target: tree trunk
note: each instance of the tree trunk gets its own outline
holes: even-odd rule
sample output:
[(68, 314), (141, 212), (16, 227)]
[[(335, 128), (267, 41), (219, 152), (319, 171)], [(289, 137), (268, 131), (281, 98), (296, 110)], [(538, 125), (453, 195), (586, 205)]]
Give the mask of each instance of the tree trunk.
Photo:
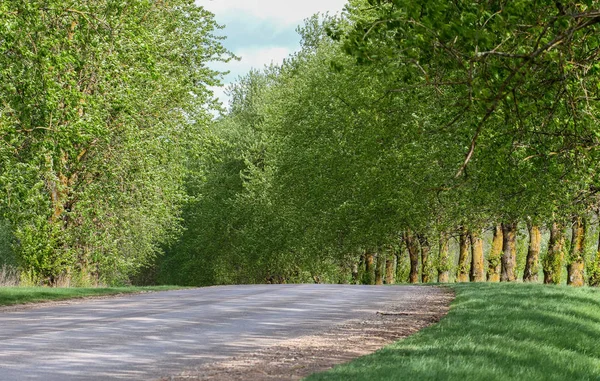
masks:
[(483, 245), (483, 240), (478, 232), (470, 232), (471, 254), (472, 259), (470, 273), (470, 282), (485, 282), (484, 258)]
[(512, 282), (516, 281), (516, 243), (517, 225), (516, 221), (511, 223), (502, 223), (503, 237), (503, 248), (501, 276), (501, 282)]
[(375, 284), (378, 285), (383, 285), (383, 274), (385, 263), (385, 257), (381, 251), (379, 251), (376, 255), (376, 259), (375, 280)]
[(547, 254), (543, 261), (544, 281), (545, 284), (561, 284), (561, 275), (564, 258), (564, 236), (563, 227), (555, 221), (551, 228), (549, 245)]
[(539, 262), (539, 256), (541, 245), (541, 233), (539, 227), (530, 223), (528, 225), (529, 236), (530, 238), (528, 251), (525, 268), (523, 276), (523, 282), (538, 282)]
[(385, 266), (386, 266), (385, 271), (386, 276), (385, 277), (385, 283), (388, 284), (394, 284), (395, 282), (395, 275), (396, 257), (394, 254), (392, 249), (390, 249), (389, 253), (388, 253)]
[(586, 221), (581, 217), (576, 217), (573, 224), (571, 247), (571, 251), (569, 260), (567, 284), (576, 287), (582, 287), (585, 283), (584, 273), (585, 267), (585, 239), (587, 227)]
[(449, 247), (448, 236), (445, 232), (440, 234), (439, 245), (438, 270), (438, 283), (449, 283), (449, 272), (450, 266)]
[(418, 283), (419, 279), (418, 269), (419, 261), (419, 251), (418, 242), (412, 234), (411, 232), (406, 232), (404, 237), (409, 254), (410, 260), (410, 270), (409, 281), (412, 285)]
[(465, 228), (461, 228), (461, 231), (459, 241), (459, 259), (457, 273), (457, 282), (469, 282), (469, 239), (467, 230)]
[(396, 259), (395, 261), (396, 263), (396, 268), (395, 279), (396, 283), (401, 283), (406, 281), (404, 277), (403, 269), (404, 271), (403, 262), (404, 260), (403, 255), (404, 255), (402, 242), (401, 241), (397, 251), (395, 255)]
[(422, 283), (429, 283), (431, 280), (431, 270), (430, 255), (431, 249), (430, 245), (426, 236), (422, 235), (418, 235), (421, 251), (421, 273)]
[(599, 234), (596, 256), (592, 266), (589, 270), (589, 285), (592, 286), (596, 287), (600, 286), (600, 236)]
[(503, 244), (503, 240), (502, 225), (496, 225), (494, 231), (493, 239), (490, 253), (488, 257), (488, 265), (487, 278), (488, 282), (500, 282), (501, 265), (501, 261)]
[(363, 284), (372, 285), (375, 283), (374, 268), (374, 254), (368, 251), (365, 255), (365, 273), (363, 279)]
[(359, 283), (359, 264), (358, 262), (354, 262), (352, 268), (352, 284), (354, 284), (355, 285)]

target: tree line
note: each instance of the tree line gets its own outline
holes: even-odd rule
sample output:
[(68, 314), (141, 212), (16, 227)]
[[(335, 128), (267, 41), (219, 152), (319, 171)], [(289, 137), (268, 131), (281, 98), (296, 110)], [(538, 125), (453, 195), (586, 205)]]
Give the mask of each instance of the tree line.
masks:
[(303, 48), (280, 65), (249, 73), (232, 86), (230, 110), (212, 125), (203, 156), (198, 162), (196, 181), (187, 185), (196, 199), (184, 209), (185, 232), (158, 263), (157, 276), (161, 281), (191, 284), (212, 284), (250, 282), (334, 282), (377, 283), (399, 281), (539, 281), (577, 285), (598, 284), (598, 258), (589, 230), (598, 208), (598, 56), (600, 44), (598, 2), (448, 1), (351, 0), (340, 17), (313, 17), (299, 29)]
[(49, 1), (0, 4), (0, 244), (1, 256), (18, 264), (25, 284), (161, 283), (193, 285), (301, 282), (370, 283), (518, 280), (597, 285), (600, 281), (599, 258), (591, 240), (598, 210), (599, 98), (600, 4), (596, 1), (560, 3), (553, 1), (458, 1), (350, 0), (341, 16), (315, 16), (300, 27), (301, 49), (282, 64), (252, 71), (230, 87), (229, 109), (214, 120), (210, 110), (218, 107), (207, 87), (218, 84), (219, 74), (206, 67), (209, 60), (228, 60), (233, 57), (221, 46), (213, 16), (190, 1)]
[(159, 253), (162, 245), (177, 237), (181, 228), (180, 212), (187, 199), (184, 184), (188, 173), (187, 163), (202, 141), (202, 130), (212, 117), (210, 111), (215, 100), (207, 87), (219, 84), (220, 74), (207, 67), (210, 60), (228, 60), (230, 56), (213, 32), (218, 28), (212, 15), (191, 0), (153, 1), (80, 0), (0, 1), (0, 231), (0, 259), (20, 268), (22, 284), (81, 285), (126, 283)]

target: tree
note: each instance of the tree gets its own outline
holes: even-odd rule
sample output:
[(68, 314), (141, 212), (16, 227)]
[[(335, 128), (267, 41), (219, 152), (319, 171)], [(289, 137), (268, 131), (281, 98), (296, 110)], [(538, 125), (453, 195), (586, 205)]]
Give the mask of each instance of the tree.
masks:
[(180, 207), (185, 200), (184, 184), (186, 156), (197, 148), (199, 132), (211, 117), (207, 110), (212, 102), (207, 86), (218, 84), (218, 75), (205, 66), (209, 60), (227, 59), (227, 54), (212, 32), (217, 26), (212, 15), (189, 0), (162, 2), (101, 0), (95, 1), (34, 0), (25, 2), (3, 2), (0, 6), (0, 174), (0, 212), (11, 224), (17, 245), (15, 249), (24, 282), (54, 285), (63, 282), (77, 284), (104, 283), (123, 283), (157, 254), (161, 245), (178, 233)]

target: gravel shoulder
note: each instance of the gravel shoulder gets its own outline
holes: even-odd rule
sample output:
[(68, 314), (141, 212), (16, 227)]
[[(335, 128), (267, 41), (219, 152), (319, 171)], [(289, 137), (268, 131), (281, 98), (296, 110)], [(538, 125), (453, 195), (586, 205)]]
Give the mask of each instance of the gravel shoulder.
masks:
[(276, 345), (251, 353), (206, 364), (184, 372), (160, 379), (163, 381), (214, 381), (299, 380), (311, 374), (328, 370), (335, 366), (374, 352), (396, 341), (411, 335), (428, 326), (436, 323), (447, 314), (451, 302), (455, 296), (451, 289), (440, 287), (412, 287), (413, 294), (409, 303), (395, 303), (360, 319), (352, 319), (317, 334), (307, 335), (287, 340)]

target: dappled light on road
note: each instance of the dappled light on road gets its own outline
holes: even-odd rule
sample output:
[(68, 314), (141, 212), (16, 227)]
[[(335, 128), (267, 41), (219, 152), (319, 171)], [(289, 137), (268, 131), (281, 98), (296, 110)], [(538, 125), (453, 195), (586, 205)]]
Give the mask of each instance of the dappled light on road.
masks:
[(288, 285), (276, 286), (258, 285), (215, 287), (130, 296), (115, 299), (90, 301), (78, 304), (43, 307), (20, 311), (0, 313), (0, 380), (30, 379), (49, 380), (110, 379), (146, 380), (172, 374), (247, 353), (274, 346), (286, 340), (305, 335), (314, 335), (352, 319), (359, 319), (384, 311), (389, 305), (414, 307), (422, 302), (423, 296), (412, 287), (390, 287), (315, 285)]

